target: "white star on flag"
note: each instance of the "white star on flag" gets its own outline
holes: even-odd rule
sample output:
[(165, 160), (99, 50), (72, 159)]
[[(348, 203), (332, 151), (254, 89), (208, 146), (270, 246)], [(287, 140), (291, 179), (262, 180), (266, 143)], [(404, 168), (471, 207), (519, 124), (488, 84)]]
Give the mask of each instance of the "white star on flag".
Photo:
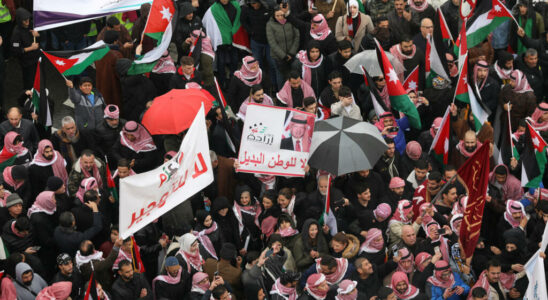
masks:
[(501, 10), (501, 8), (498, 4), (494, 6), (494, 10), (497, 12), (500, 12)]
[(539, 147), (540, 143), (539, 139), (537, 139), (539, 138), (535, 136), (532, 140), (532, 141), (535, 146), (535, 147)]
[(463, 80), (464, 84), (467, 84), (467, 76), (463, 76)]
[(416, 90), (417, 88), (417, 83), (415, 81), (411, 80), (408, 84), (408, 88), (411, 89)]
[(162, 6), (162, 10), (160, 12), (162, 15), (162, 19), (165, 19), (169, 21), (171, 20), (172, 15), (169, 9), (169, 8)]
[(389, 81), (393, 82), (397, 82), (398, 80), (397, 74), (396, 73), (393, 68), (390, 68), (389, 71), (388, 75), (389, 77)]
[(56, 60), (55, 63), (60, 66), (64, 66), (66, 64), (61, 60)]
[(444, 153), (448, 153), (449, 147), (449, 140), (447, 137), (444, 142)]

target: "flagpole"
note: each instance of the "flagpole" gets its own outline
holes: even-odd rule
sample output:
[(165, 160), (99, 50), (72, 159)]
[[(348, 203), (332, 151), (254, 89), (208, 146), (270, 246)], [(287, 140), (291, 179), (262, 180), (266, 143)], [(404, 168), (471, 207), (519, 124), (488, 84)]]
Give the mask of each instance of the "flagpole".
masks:
[(510, 100), (507, 104), (508, 110), (507, 108), (508, 125), (510, 141), (511, 149), (510, 153), (511, 151), (512, 158), (516, 158), (514, 156), (513, 150), (514, 144), (513, 146), (512, 133), (511, 124), (510, 113), (511, 107)]

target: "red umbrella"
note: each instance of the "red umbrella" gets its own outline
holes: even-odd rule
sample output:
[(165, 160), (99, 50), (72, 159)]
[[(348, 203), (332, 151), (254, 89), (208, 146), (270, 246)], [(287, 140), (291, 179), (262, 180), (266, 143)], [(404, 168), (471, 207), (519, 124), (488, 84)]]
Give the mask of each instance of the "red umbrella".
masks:
[(202, 103), (204, 103), (205, 113), (210, 110), (215, 99), (210, 93), (203, 89), (188, 88), (190, 89), (173, 89), (165, 94), (155, 98), (150, 108), (145, 113), (141, 122), (152, 135), (169, 134), (178, 134), (189, 128), (197, 113)]

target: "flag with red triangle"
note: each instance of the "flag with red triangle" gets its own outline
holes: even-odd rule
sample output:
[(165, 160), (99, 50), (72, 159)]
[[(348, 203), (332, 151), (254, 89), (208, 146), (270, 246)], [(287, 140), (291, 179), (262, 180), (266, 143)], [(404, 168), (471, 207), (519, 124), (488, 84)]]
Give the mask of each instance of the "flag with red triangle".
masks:
[(403, 87), (398, 77), (398, 76), (384, 51), (377, 40), (375, 39), (376, 50), (378, 61), (385, 78), (387, 89), (392, 107), (396, 110), (405, 114), (407, 117), (411, 126), (417, 129), (421, 129), (421, 121), (415, 105), (410, 99)]
[(440, 8), (438, 8), (437, 13), (438, 13), (440, 29), (442, 38), (444, 42), (451, 41), (449, 42), (454, 43), (454, 41), (445, 19), (443, 13)]
[(145, 271), (145, 267), (140, 254), (140, 249), (133, 236), (131, 236), (132, 244), (132, 257), (133, 269), (138, 272), (140, 273), (144, 273)]
[(49, 106), (45, 84), (45, 79), (42, 61), (42, 57), (39, 57), (35, 77), (32, 90), (31, 89), (32, 94), (30, 98), (31, 104), (31, 110), (38, 115), (38, 123), (47, 127), (52, 125), (52, 119), (51, 112)]
[(443, 165), (448, 165), (449, 149), (450, 127), (450, 107), (448, 106), (444, 115), (440, 126), (435, 136), (430, 149), (430, 152), (434, 152), (435, 157), (439, 162), (445, 164)]
[(171, 41), (172, 33), (172, 18), (175, 12), (174, 4), (172, 0), (153, 0), (143, 34), (151, 38), (156, 41), (155, 47), (134, 61), (127, 73), (130, 75), (143, 74), (151, 71), (168, 48)]
[(460, 70), (455, 92), (455, 99), (465, 103), (470, 103), (470, 100), (468, 90), (468, 70), (467, 55), (465, 55), (462, 59), (462, 61), (459, 60), (459, 64)]
[(417, 91), (418, 89), (419, 75), (419, 66), (417, 65), (405, 79), (403, 85), (403, 87), (406, 91), (411, 90)]
[(466, 22), (463, 21), (461, 25), (462, 25), (458, 38), (455, 44), (458, 48), (458, 55), (459, 71), (461, 70), (464, 62), (464, 57), (467, 53), (468, 51), (467, 45), (466, 28)]
[(118, 193), (115, 182), (112, 176), (108, 162), (107, 160), (106, 164), (106, 168), (107, 186), (108, 190), (110, 194), (115, 200), (116, 203), (118, 203), (119, 199)]
[(547, 144), (537, 131), (527, 122), (527, 129), (524, 135), (525, 142), (525, 146), (521, 156), (522, 165), (521, 180), (522, 186), (530, 188), (535, 188), (542, 187), (542, 182), (547, 162), (548, 161), (546, 153)]
[(468, 47), (470, 48), (474, 47), (485, 40), (492, 31), (507, 20), (515, 20), (510, 10), (499, 0), (483, 0), (477, 4), (473, 15), (467, 23), (467, 27)]
[(80, 50), (70, 51), (48, 51), (50, 52), (43, 51), (44, 55), (48, 58), (56, 69), (64, 76), (79, 75), (94, 62), (103, 58), (111, 49), (102, 41), (99, 41), (88, 47)]
[(425, 86), (429, 88), (433, 87), (433, 80), (438, 77), (440, 77), (447, 81), (451, 81), (446, 66), (445, 57), (440, 56), (441, 52), (437, 49), (443, 50), (442, 47), (444, 47), (442, 41), (438, 41), (435, 37), (440, 35), (436, 34), (434, 36), (428, 35), (426, 39), (425, 68)]

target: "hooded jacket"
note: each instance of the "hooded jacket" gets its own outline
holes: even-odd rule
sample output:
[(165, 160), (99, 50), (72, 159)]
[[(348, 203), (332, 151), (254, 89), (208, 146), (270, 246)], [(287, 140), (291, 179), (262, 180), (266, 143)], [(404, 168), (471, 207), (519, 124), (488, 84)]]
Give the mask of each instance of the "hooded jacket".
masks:
[[(27, 263), (21, 262), (16, 265), (15, 273), (16, 271), (16, 280), (14, 283), (17, 293), (17, 300), (34, 300), (36, 296), (43, 288), (47, 287), (47, 283), (45, 281), (40, 275), (36, 274), (30, 266)], [(33, 277), (30, 285), (25, 285), (23, 282), (22, 277), (24, 273), (29, 271), (33, 272)]]
[(489, 182), (495, 186), (500, 187), (495, 177), (495, 169), (499, 166), (504, 166), (507, 176), (506, 180), (500, 188), (502, 192), (504, 203), (508, 200), (517, 200), (521, 199), (522, 193), (521, 181), (511, 174), (510, 173), (507, 166), (503, 164), (498, 164), (489, 175)]
[(24, 48), (30, 47), (34, 41), (34, 38), (31, 32), (32, 28), (32, 23), (27, 28), (23, 27), (23, 21), (31, 18), (31, 13), (23, 8), (21, 7), (16, 10), (16, 25), (13, 31), (11, 38), (11, 45), (12, 53), (19, 58), (21, 63), (23, 67), (28, 67), (34, 65), (37, 61), (40, 54), (40, 50), (36, 49), (31, 51), (25, 52)]

